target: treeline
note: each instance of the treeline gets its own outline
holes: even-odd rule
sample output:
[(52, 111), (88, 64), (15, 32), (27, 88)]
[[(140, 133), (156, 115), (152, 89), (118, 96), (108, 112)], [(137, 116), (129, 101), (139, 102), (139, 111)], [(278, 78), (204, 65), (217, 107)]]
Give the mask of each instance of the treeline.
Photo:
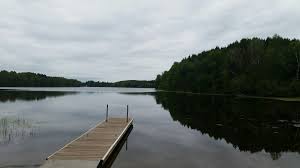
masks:
[(37, 73), (25, 72), (18, 73), (13, 71), (9, 72), (7, 71), (1, 71), (0, 74), (0, 87), (76, 87), (81, 86), (82, 83), (80, 81), (73, 79), (68, 79), (61, 77), (52, 77)]
[(223, 48), (217, 47), (211, 50), (189, 56), (180, 62), (175, 62), (169, 71), (165, 71), (162, 75), (158, 75), (156, 79), (156, 87), (159, 89), (177, 91), (212, 93), (239, 94), (266, 96), (300, 96), (300, 90), (299, 72), (300, 68), (300, 41), (295, 39), (289, 39), (283, 38), (275, 34), (273, 37), (265, 39), (254, 38), (250, 39), (243, 39), (239, 42), (235, 42)]
[(96, 81), (98, 82), (92, 81), (88, 81), (83, 84), (84, 86), (91, 87), (125, 87), (142, 88), (154, 88), (155, 86), (155, 82), (154, 80), (150, 81), (145, 81), (129, 80), (125, 80), (127, 81), (110, 82), (102, 82)]
[(27, 72), (23, 72), (19, 73), (12, 71), (10, 72), (2, 70), (4, 71), (0, 71), (0, 87), (79, 87), (83, 86), (90, 87), (127, 87), (148, 88), (154, 88), (155, 86), (155, 81), (143, 81), (131, 80), (115, 82), (99, 82), (91, 81), (83, 82), (73, 79), (68, 79), (61, 77), (52, 77), (42, 74)]

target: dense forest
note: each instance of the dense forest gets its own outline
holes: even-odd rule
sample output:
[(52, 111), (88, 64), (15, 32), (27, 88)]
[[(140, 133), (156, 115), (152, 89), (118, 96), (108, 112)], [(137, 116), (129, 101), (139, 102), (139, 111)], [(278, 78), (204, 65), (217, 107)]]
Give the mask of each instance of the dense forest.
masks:
[(84, 83), (85, 86), (92, 87), (125, 87), (142, 88), (154, 88), (155, 86), (155, 81), (145, 81), (129, 80), (125, 80), (127, 81), (110, 82), (102, 82), (88, 81)]
[(264, 39), (254, 38), (240, 40), (222, 48), (217, 47), (211, 50), (189, 56), (180, 62), (175, 62), (170, 69), (157, 76), (156, 81), (156, 87), (163, 90), (180, 91), (204, 93), (244, 94), (250, 95), (269, 96), (300, 96), (300, 83), (299, 79), (300, 61), (300, 41), (295, 39), (289, 39), (283, 38), (277, 35)]
[(6, 71), (1, 71), (0, 74), (0, 87), (74, 87), (81, 86), (82, 83), (80, 81), (73, 79), (68, 79), (61, 77), (50, 77), (43, 74), (42, 74), (27, 72), (18, 73), (13, 71), (10, 72)]
[(91, 81), (83, 82), (73, 79), (68, 79), (61, 77), (50, 77), (43, 74), (39, 74), (35, 73), (27, 72), (18, 73), (13, 71), (10, 72), (6, 71), (0, 71), (0, 87), (78, 87), (82, 86), (91, 87), (128, 87), (149, 88), (154, 88), (155, 86), (155, 81), (143, 81), (131, 80), (115, 82), (99, 82)]

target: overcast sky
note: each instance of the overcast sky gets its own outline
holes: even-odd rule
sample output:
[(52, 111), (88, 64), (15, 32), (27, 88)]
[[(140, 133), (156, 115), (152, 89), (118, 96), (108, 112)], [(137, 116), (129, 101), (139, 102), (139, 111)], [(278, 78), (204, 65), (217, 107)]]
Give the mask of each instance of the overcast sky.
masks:
[(276, 33), (284, 37), (295, 38), (300, 38), (300, 0), (187, 0), (134, 0), (112, 0), (108, 1), (94, 0), (0, 0), (0, 69), (19, 71), (28, 71), (42, 73), (53, 76), (62, 76), (70, 78), (76, 78), (83, 81), (90, 79), (104, 81), (114, 81), (131, 79), (146, 80), (154, 79), (158, 73), (169, 69), (174, 61), (179, 61), (186, 56), (219, 46), (223, 46), (242, 38), (255, 36), (264, 38), (268, 36), (272, 36)]

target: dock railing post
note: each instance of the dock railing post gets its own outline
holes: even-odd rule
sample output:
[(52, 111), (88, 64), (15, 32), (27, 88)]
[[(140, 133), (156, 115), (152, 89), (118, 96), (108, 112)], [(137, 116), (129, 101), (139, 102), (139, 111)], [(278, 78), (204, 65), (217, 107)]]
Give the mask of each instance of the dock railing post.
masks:
[(108, 105), (107, 103), (106, 114), (106, 122), (108, 122)]
[(129, 108), (128, 110), (128, 104), (127, 106), (127, 115), (126, 120), (128, 123), (128, 112)]

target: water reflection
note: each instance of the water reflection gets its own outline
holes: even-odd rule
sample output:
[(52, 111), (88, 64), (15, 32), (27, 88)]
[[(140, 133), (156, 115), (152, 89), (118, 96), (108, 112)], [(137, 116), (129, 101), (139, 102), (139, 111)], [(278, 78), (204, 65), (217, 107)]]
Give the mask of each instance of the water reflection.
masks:
[(272, 159), (276, 160), (280, 158), (282, 152), (300, 152), (300, 130), (299, 126), (300, 110), (300, 103), (294, 102), (288, 102), (271, 100), (253, 99), (243, 99), (226, 96), (204, 96), (184, 94), (175, 94), (163, 92), (159, 92), (154, 94), (157, 104), (161, 104), (163, 108), (169, 111), (174, 121), (178, 121), (185, 126), (199, 131), (204, 134), (207, 134), (211, 137), (217, 140), (224, 139), (227, 143), (231, 143), (235, 147), (242, 151), (258, 152), (263, 150), (271, 154)]
[(25, 138), (29, 136), (32, 137), (37, 136), (38, 134), (38, 127), (34, 125), (35, 124), (31, 121), (25, 119), (8, 117), (2, 117), (4, 118), (0, 118), (0, 144), (2, 145), (6, 145), (12, 143), (18, 143)]
[(70, 92), (52, 91), (27, 91), (3, 90), (0, 89), (0, 102), (15, 102), (16, 100), (31, 101), (36, 101), (40, 100), (45, 99), (48, 97), (55, 97), (67, 95), (74, 94), (76, 94), (76, 92)]
[[(5, 112), (3, 113), (0, 109), (0, 145), (17, 144), (26, 138), (29, 137), (33, 138), (38, 135), (39, 127), (38, 128), (39, 123), (36, 123), (32, 120), (25, 119), (24, 117), (19, 117), (13, 113)], [(48, 97), (56, 97), (73, 94), (77, 92), (71, 92), (49, 91), (26, 91), (12, 90), (8, 90), (0, 89), (0, 103), (12, 102), (16, 102), (17, 100), (28, 101), (37, 101), (45, 99)]]

